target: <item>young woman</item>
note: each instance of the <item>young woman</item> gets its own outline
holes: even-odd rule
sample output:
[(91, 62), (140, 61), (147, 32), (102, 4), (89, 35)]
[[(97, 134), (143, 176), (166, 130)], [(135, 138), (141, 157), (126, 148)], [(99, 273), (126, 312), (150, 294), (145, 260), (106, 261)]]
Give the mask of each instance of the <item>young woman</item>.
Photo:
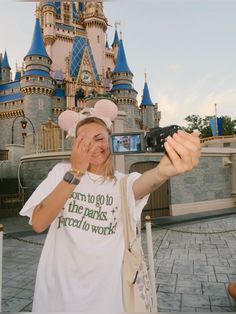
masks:
[[(33, 306), (33, 311), (50, 312), (67, 311), (86, 312), (90, 311), (123, 312), (121, 273), (124, 245), (122, 219), (121, 214), (119, 181), (125, 175), (114, 170), (112, 159), (109, 148), (109, 138), (110, 130), (102, 118), (88, 117), (79, 122), (76, 129), (76, 139), (72, 151), (70, 163), (60, 163), (55, 166), (24, 206), (20, 214), (29, 216), (33, 227), (36, 232), (41, 232), (50, 226), (40, 259), (37, 274)], [(197, 133), (188, 134), (181, 130), (172, 137), (168, 137), (165, 146), (166, 152), (157, 167), (142, 174), (136, 173), (129, 174), (127, 186), (131, 219), (134, 227), (140, 218), (141, 212), (147, 201), (149, 193), (155, 190), (170, 177), (190, 170), (198, 164), (200, 153), (200, 143)]]

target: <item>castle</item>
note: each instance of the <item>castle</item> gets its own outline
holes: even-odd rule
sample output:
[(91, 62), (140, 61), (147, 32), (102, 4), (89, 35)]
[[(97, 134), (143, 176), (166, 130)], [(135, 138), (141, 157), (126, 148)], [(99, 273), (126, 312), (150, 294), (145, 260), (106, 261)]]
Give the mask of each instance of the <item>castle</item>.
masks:
[[(119, 111), (123, 111), (127, 114), (124, 119), (124, 131), (141, 129), (146, 130), (159, 125), (160, 115), (157, 106), (151, 99), (146, 79), (145, 81), (141, 105), (137, 101), (137, 92), (133, 85), (133, 74), (128, 65), (123, 42), (115, 28), (114, 39), (110, 47), (108, 43), (106, 33), (108, 25), (108, 21), (104, 14), (102, 1), (49, 1), (41, 0), (36, 9), (36, 20), (31, 47), (25, 57), (21, 68), (17, 68), (14, 80), (10, 79), (12, 75), (6, 50), (4, 55), (0, 54), (0, 134), (4, 134), (0, 139), (0, 149), (4, 149), (6, 144), (24, 144), (25, 137), (32, 133), (37, 134), (48, 120), (57, 125), (58, 115), (67, 108), (78, 112), (88, 106), (92, 106), (98, 97), (110, 98), (117, 104)], [(23, 129), (19, 125), (20, 119)]]
[[(113, 127), (122, 126), (121, 130), (125, 132), (146, 130), (159, 125), (160, 115), (157, 106), (152, 103), (146, 78), (141, 103), (137, 103), (137, 92), (133, 85), (133, 74), (129, 68), (122, 39), (115, 28), (113, 43), (109, 45), (106, 39), (108, 21), (104, 15), (102, 1), (40, 1), (36, 10), (36, 20), (32, 43), (21, 68), (17, 69), (14, 80), (11, 79), (11, 71), (6, 51), (0, 60), (0, 194), (8, 194), (0, 196), (0, 215), (6, 215), (7, 208), (19, 210), (28, 193), (32, 192), (56, 163), (70, 158), (70, 147), (65, 147), (64, 137), (57, 124), (58, 115), (66, 109), (77, 111), (92, 106), (100, 98), (110, 98), (118, 105), (119, 113)], [(236, 152), (231, 148), (218, 148), (204, 148), (199, 166), (190, 173), (171, 178), (150, 196), (146, 209), (151, 216), (188, 214), (201, 211), (235, 207), (236, 183)], [(141, 173), (154, 167), (162, 157), (162, 153), (147, 153), (120, 155), (114, 157), (116, 169), (126, 173), (136, 171)], [(50, 135), (54, 141), (50, 142), (48, 137), (40, 135)], [(13, 191), (13, 178), (15, 182), (15, 190)], [(8, 193), (15, 193), (10, 199)]]

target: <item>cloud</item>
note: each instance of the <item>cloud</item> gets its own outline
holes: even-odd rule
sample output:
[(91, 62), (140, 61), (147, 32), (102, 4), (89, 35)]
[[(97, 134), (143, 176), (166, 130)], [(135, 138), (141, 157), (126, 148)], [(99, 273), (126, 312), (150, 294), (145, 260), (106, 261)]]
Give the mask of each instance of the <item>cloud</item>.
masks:
[(209, 94), (206, 98), (201, 101), (201, 104), (199, 104), (199, 114), (203, 116), (210, 115), (214, 115), (215, 113), (215, 108), (214, 104), (217, 104), (217, 116), (226, 115), (230, 116), (235, 119), (236, 115), (235, 109), (236, 103), (236, 90), (232, 88), (221, 92), (213, 93)]
[(174, 64), (170, 64), (168, 67), (170, 71), (171, 70), (173, 72), (180, 72), (178, 71), (182, 70), (182, 65), (178, 63), (172, 63)]

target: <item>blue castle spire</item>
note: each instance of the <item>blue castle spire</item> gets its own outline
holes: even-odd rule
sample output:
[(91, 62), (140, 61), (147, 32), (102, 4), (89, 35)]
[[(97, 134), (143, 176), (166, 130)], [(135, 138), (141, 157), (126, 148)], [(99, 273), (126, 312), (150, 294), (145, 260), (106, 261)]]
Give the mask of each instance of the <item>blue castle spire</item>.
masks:
[(4, 68), (11, 69), (10, 65), (9, 64), (7, 53), (5, 50), (4, 56), (2, 60), (2, 67)]
[(39, 19), (37, 17), (35, 24), (34, 32), (31, 47), (26, 56), (37, 55), (49, 58), (44, 45), (43, 38), (41, 30), (40, 23)]
[(114, 38), (113, 41), (112, 46), (115, 45), (119, 45), (119, 38), (117, 30), (115, 30)]
[(132, 73), (129, 68), (127, 62), (122, 39), (120, 39), (119, 44), (119, 48), (117, 57), (116, 61), (116, 65), (113, 71), (113, 73), (118, 73), (122, 72), (129, 73), (133, 74)]
[(146, 81), (144, 87), (143, 92), (142, 101), (140, 106), (151, 106), (149, 105), (153, 106), (153, 103), (151, 99), (148, 86), (147, 82)]

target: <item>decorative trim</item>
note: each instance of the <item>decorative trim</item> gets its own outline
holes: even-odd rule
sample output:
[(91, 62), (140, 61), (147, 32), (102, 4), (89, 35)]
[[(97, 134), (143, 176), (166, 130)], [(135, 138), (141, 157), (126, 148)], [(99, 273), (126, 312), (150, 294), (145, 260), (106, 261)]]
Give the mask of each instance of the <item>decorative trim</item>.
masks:
[(56, 38), (59, 39), (63, 40), (61, 41), (73, 42), (74, 38), (64, 35), (56, 34)]
[(236, 206), (236, 197), (231, 197), (233, 198), (222, 199), (207, 201), (196, 202), (192, 203), (178, 204), (174, 204), (170, 205), (170, 214), (171, 216), (175, 216), (189, 214), (203, 212), (217, 210), (227, 208), (232, 208)]
[(45, 88), (47, 87), (24, 87), (20, 90), (25, 94), (23, 95), (39, 94), (43, 94), (48, 96), (52, 96), (54, 91), (55, 90), (49, 87)]
[(52, 111), (54, 113), (59, 114), (63, 112), (65, 110), (61, 108), (53, 108)]
[(19, 109), (17, 110), (5, 111), (1, 111), (0, 114), (0, 118), (1, 120), (10, 119), (20, 116), (23, 116), (24, 112), (23, 109)]

